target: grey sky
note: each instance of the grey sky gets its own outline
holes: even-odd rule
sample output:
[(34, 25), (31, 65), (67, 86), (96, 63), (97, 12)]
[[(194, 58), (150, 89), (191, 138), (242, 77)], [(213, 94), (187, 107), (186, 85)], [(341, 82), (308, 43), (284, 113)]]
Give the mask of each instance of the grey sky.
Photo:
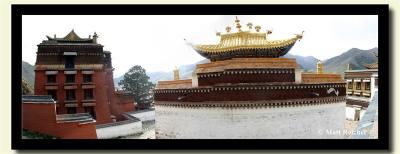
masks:
[[(52, 36), (55, 34), (59, 37), (63, 37), (69, 33), (73, 28), (80, 37), (87, 37), (95, 32), (99, 35), (98, 42), (104, 45), (104, 49), (112, 52), (112, 61), (115, 68), (114, 76), (120, 76), (132, 66), (137, 64), (143, 66), (148, 72), (157, 71), (170, 71), (176, 66), (193, 63), (205, 59), (184, 43), (184, 38), (195, 44), (214, 44), (218, 43), (219, 39), (215, 34), (217, 31), (224, 32), (227, 25), (231, 26), (235, 32), (234, 25), (234, 16), (188, 16), (149, 16), (145, 15), (97, 16), (40, 16), (24, 15), (22, 28), (23, 36), (23, 50), (22, 59), (34, 65), (36, 58), (37, 46), (41, 41), (46, 39), (46, 35)], [(305, 31), (303, 39), (294, 46), (289, 53), (304, 56), (313, 56), (322, 60), (336, 56), (346, 51), (351, 48), (369, 49), (378, 46), (378, 18), (376, 15), (370, 16), (365, 15), (355, 16), (343, 15), (331, 16), (321, 15), (305, 16), (301, 15), (295, 16), (261, 16), (259, 15), (247, 16), (238, 15), (242, 25), (242, 29), (248, 29), (245, 25), (249, 22), (262, 27), (262, 31), (266, 31), (266, 29), (273, 29), (273, 33), (268, 37), (271, 39), (283, 39), (291, 37), (295, 34)]]

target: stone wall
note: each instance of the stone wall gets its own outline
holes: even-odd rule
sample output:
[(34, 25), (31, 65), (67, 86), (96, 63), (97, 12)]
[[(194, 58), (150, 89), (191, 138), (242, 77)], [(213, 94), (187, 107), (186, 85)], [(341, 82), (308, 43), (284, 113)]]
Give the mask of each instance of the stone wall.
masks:
[(177, 107), (160, 105), (156, 106), (156, 137), (161, 139), (190, 138), (196, 139), (197, 138), (225, 138), (229, 139), (234, 138), (254, 138), (277, 139), (319, 139), (344, 138), (343, 134), (335, 132), (344, 130), (345, 116), (345, 100), (337, 103), (310, 105), (278, 107), (184, 107)]
[(128, 116), (132, 116), (137, 118), (141, 120), (142, 121), (154, 121), (155, 119), (155, 110), (153, 109), (149, 109), (147, 110), (142, 110), (133, 112), (129, 112), (125, 113), (130, 115)]
[(96, 131), (98, 140), (99, 139), (105, 139), (116, 138), (124, 136), (134, 135), (135, 134), (142, 133), (142, 122), (137, 120), (128, 120), (124, 121), (106, 124), (96, 125)]

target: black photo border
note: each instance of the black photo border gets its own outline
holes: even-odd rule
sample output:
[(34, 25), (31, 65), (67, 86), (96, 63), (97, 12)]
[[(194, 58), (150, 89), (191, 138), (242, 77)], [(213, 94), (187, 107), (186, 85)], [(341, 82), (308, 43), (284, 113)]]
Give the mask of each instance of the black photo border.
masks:
[[(389, 32), (389, 5), (33, 5), (15, 4), (11, 6), (12, 16), (11, 20), (12, 40), (12, 109), (12, 149), (121, 149), (141, 150), (146, 149), (151, 150), (174, 149), (217, 149), (222, 150), (245, 149), (279, 149), (283, 150), (306, 149), (316, 149), (320, 150), (335, 149), (339, 150), (350, 149), (367, 150), (371, 149), (380, 150), (389, 150), (389, 134), (390, 130), (389, 125), (389, 106), (392, 102), (389, 99)], [(379, 103), (378, 113), (379, 111), (378, 139), (211, 139), (179, 139), (171, 140), (165, 139), (157, 140), (135, 139), (129, 140), (113, 139), (105, 140), (69, 139), (43, 140), (21, 139), (21, 126), (22, 122), (21, 117), (21, 86), (22, 44), (22, 15), (378, 15), (378, 46), (380, 51), (379, 56)], [(42, 40), (37, 40), (38, 44)]]

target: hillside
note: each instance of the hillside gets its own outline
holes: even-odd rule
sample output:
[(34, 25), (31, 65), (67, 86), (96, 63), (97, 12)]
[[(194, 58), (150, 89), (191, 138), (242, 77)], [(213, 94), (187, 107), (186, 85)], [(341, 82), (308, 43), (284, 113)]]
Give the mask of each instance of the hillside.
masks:
[(24, 61), (22, 61), (22, 79), (26, 80), (32, 87), (34, 86), (34, 82), (35, 78), (34, 71), (35, 67), (28, 63)]
[(378, 52), (378, 48), (375, 48), (367, 50), (362, 50), (357, 48), (353, 48), (345, 52), (339, 56), (333, 57), (323, 62), (324, 66), (324, 70), (327, 72), (343, 73), (347, 68), (347, 66), (350, 62), (353, 70), (361, 69), (365, 69), (364, 64), (368, 64), (376, 62), (378, 60), (374, 53), (374, 52)]
[(316, 64), (318, 61), (319, 60), (312, 56), (307, 56), (307, 57), (295, 55), (290, 54), (286, 54), (286, 55), (282, 57), (289, 58), (295, 58), (297, 62), (304, 71), (308, 71), (315, 70), (316, 66)]

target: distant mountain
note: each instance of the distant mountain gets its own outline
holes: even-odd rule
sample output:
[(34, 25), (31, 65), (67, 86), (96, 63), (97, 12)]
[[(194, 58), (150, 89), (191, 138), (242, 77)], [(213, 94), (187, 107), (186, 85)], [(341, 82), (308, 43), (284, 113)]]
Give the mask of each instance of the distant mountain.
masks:
[(22, 79), (26, 80), (33, 88), (34, 84), (35, 76), (34, 71), (35, 67), (32, 65), (24, 61), (22, 61)]
[[(172, 80), (173, 78), (173, 70), (171, 70), (167, 72), (163, 71), (149, 72), (147, 72), (147, 74), (150, 78), (150, 81), (154, 83), (157, 83), (158, 81), (167, 80)], [(182, 65), (178, 67), (180, 72), (180, 78), (184, 79), (187, 78), (191, 78), (193, 70), (194, 70), (197, 64), (200, 64), (209, 62), (209, 60), (208, 59), (204, 59), (193, 64), (183, 65)], [(118, 82), (123, 79), (123, 75), (116, 78), (114, 78), (114, 84), (117, 88), (118, 86)]]
[(317, 62), (318, 62), (318, 59), (314, 58), (316, 57), (310, 56), (305, 56), (307, 57), (295, 55), (290, 54), (286, 54), (286, 55), (282, 57), (289, 58), (295, 58), (297, 62), (304, 71), (308, 71), (315, 70)]
[[(347, 68), (347, 64), (351, 63), (353, 70), (360, 69), (365, 69), (364, 64), (372, 63), (377, 61), (377, 56), (376, 58), (374, 52), (378, 52), (378, 48), (374, 48), (369, 50), (362, 50), (357, 48), (353, 48), (338, 56), (323, 61), (324, 67), (324, 72), (339, 73), (343, 73)], [(305, 56), (307, 57), (289, 54), (288, 54), (282, 57), (289, 58), (296, 58), (296, 61), (305, 72), (316, 71), (316, 64), (319, 60), (312, 56)], [(170, 71), (166, 72), (162, 71), (152, 72), (147, 73), (150, 78), (150, 82), (156, 83), (161, 80), (173, 80), (173, 73), (171, 69)], [(197, 64), (206, 63), (210, 61), (206, 59), (198, 62), (197, 63), (179, 66), (180, 72), (180, 78), (191, 78), (192, 73), (194, 70)], [(115, 85), (116, 87), (118, 82), (124, 77), (121, 76), (114, 79)]]
[(357, 48), (353, 48), (338, 56), (328, 59), (323, 62), (324, 66), (324, 71), (327, 72), (338, 73), (342, 73), (347, 69), (347, 65), (350, 64), (353, 70), (361, 69), (365, 69), (364, 64), (368, 64), (376, 62), (379, 59), (375, 56), (374, 52), (378, 53), (378, 48), (374, 48), (367, 50), (362, 50)]

